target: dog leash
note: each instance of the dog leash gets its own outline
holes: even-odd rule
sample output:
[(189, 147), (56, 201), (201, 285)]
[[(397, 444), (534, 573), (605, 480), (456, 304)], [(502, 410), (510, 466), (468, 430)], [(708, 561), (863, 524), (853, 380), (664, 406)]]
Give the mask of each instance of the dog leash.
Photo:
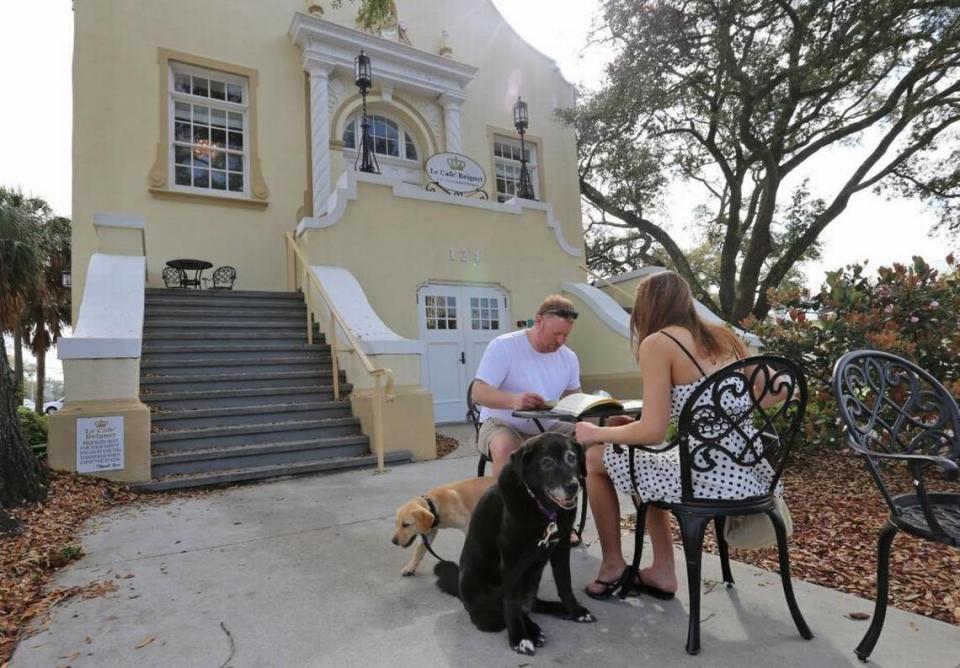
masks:
[[(439, 523), (439, 513), (433, 501), (427, 495), (422, 495), (422, 497), (428, 505), (429, 510), (434, 517), (434, 520), (431, 526), (431, 529), (435, 528)], [(433, 555), (438, 561), (446, 563), (454, 563), (441, 557), (434, 551), (426, 534), (421, 532), (420, 536), (424, 545), (431, 555)]]
[(559, 533), (559, 529), (556, 520), (558, 516), (558, 511), (551, 511), (546, 508), (532, 491), (526, 483), (522, 483), (524, 488), (528, 494), (535, 502), (539, 510), (549, 521), (544, 533), (543, 537), (537, 544), (538, 547), (547, 547), (550, 541), (555, 535)]

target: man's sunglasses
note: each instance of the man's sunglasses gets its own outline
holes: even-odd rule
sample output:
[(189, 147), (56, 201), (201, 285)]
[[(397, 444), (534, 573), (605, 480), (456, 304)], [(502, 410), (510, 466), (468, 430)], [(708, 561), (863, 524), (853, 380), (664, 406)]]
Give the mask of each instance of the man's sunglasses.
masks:
[(575, 320), (578, 318), (579, 313), (574, 310), (559, 308), (561, 309), (552, 309), (544, 311), (541, 315), (553, 314), (566, 319)]

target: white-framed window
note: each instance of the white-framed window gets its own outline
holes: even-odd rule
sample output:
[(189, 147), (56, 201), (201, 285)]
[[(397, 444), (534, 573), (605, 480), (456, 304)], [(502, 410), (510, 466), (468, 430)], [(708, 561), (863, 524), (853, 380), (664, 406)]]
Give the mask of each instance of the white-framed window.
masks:
[[(414, 139), (401, 123), (381, 115), (368, 115), (368, 121), (375, 154), (382, 156), (387, 156), (407, 160), (415, 161), (419, 160), (420, 152)], [(361, 136), (361, 118), (358, 114), (348, 121), (343, 134), (343, 141), (345, 148), (356, 150)]]
[(249, 131), (249, 101), (248, 82), (246, 78), (171, 61), (170, 90), (170, 155), (171, 183), (175, 189), (242, 197), (247, 196), (249, 185), (250, 142)]
[[(521, 145), (519, 139), (496, 136), (494, 140), (494, 152), (497, 202), (504, 202), (516, 196), (520, 181), (521, 165)], [(529, 142), (525, 142), (525, 150), (527, 161), (527, 167), (534, 196), (539, 199), (539, 189), (537, 172), (538, 164), (536, 146)]]

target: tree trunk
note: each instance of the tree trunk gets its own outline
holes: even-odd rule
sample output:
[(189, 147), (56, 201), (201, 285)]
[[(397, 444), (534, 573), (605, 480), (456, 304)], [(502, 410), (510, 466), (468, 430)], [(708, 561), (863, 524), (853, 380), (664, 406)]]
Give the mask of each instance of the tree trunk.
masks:
[(47, 493), (47, 476), (45, 468), (25, 443), (17, 418), (14, 394), (14, 376), (4, 350), (0, 355), (0, 509), (25, 503), (43, 500)]
[(16, 388), (16, 402), (18, 406), (22, 403), (24, 396), (24, 375), (23, 352), (22, 348), (23, 344), (22, 337), (18, 329), (13, 332), (14, 348), (14, 368)]
[(36, 355), (36, 376), (35, 399), (35, 409), (38, 414), (44, 414), (45, 388), (45, 359), (46, 351), (42, 351)]

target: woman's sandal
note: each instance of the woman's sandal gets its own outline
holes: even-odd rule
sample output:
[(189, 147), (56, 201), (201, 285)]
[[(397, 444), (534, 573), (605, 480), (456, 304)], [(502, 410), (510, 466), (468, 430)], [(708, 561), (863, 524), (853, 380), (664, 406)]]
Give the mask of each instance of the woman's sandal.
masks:
[(638, 573), (636, 577), (630, 581), (623, 583), (625, 590), (622, 594), (624, 596), (629, 596), (633, 594), (640, 595), (647, 595), (657, 599), (667, 601), (675, 598), (675, 593), (666, 591), (655, 586), (642, 582)]
[(624, 570), (620, 577), (613, 581), (607, 581), (596, 579), (592, 582), (601, 585), (605, 588), (599, 591), (592, 591), (587, 588), (584, 589), (585, 593), (590, 597), (597, 600), (604, 600), (609, 598), (621, 588), (629, 574), (630, 568), (628, 565)]

